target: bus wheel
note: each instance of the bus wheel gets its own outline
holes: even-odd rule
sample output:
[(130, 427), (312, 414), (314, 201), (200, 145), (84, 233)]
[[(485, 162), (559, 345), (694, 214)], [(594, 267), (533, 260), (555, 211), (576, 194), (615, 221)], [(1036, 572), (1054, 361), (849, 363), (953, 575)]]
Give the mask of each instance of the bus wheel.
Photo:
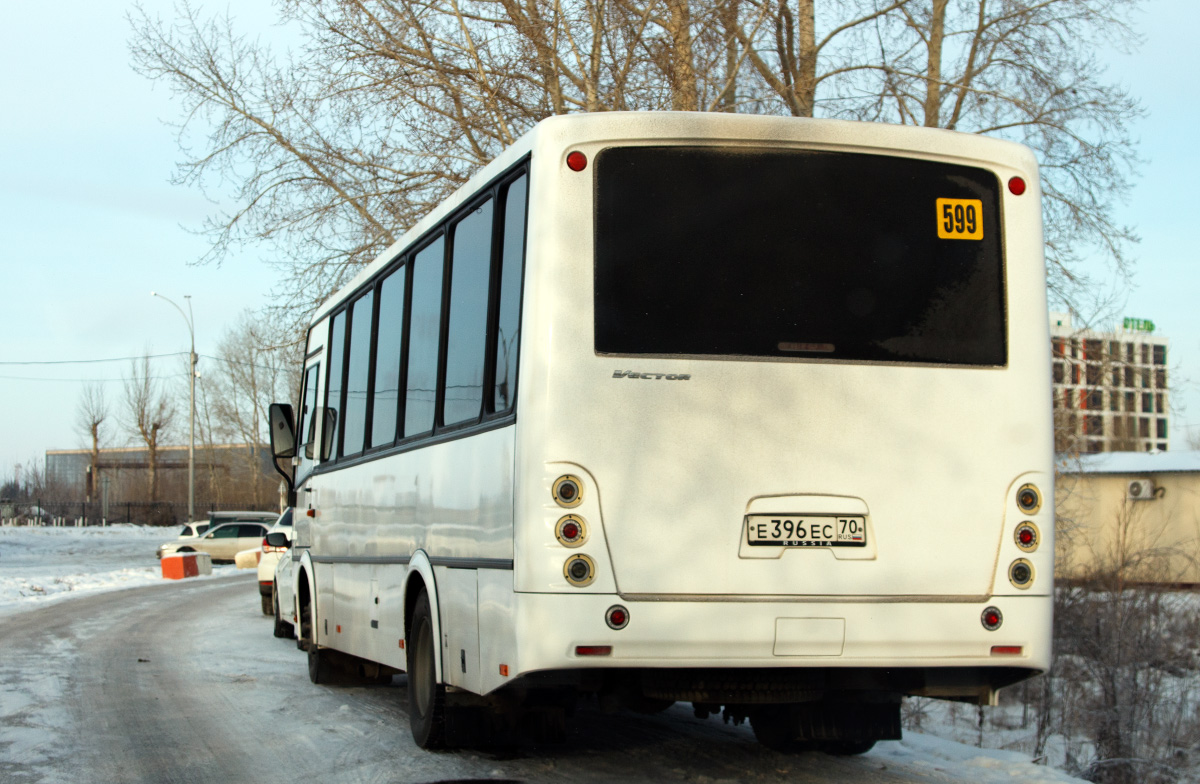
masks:
[(436, 651), (428, 593), (422, 590), (417, 600), (406, 646), (410, 726), (414, 740), (419, 747), (427, 749), (442, 748), (445, 744), (445, 687), (437, 682), (435, 658)]
[(280, 611), (277, 592), (273, 588), (272, 593), (272, 599), (274, 618), (274, 626), (273, 635), (277, 638), (291, 638), (294, 634), (292, 624), (283, 620)]
[(779, 752), (794, 753), (813, 750), (813, 744), (798, 740), (799, 728), (791, 705), (769, 705), (758, 708), (750, 714), (750, 723), (756, 738), (763, 746)]
[(305, 638), (307, 653), (308, 672), (311, 681), (316, 684), (331, 684), (334, 679), (334, 669), (330, 652), (319, 648), (315, 641), (315, 628), (312, 616), (312, 602), (305, 608), (302, 625), (302, 632)]
[(271, 595), (261, 595), (261, 609), (263, 614), (268, 616), (273, 614), (273, 605)]

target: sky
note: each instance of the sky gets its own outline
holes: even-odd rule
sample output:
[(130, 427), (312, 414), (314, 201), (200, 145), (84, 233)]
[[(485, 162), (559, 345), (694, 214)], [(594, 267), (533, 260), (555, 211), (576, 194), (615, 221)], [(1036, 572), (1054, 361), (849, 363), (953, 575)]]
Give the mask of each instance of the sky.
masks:
[[(12, 477), (15, 466), (41, 461), (46, 449), (83, 448), (84, 440), (74, 422), (84, 380), (104, 380), (111, 403), (117, 401), (128, 361), (50, 366), (9, 364), (24, 361), (96, 360), (188, 351), (188, 327), (178, 311), (149, 292), (158, 291), (186, 308), (185, 295), (191, 296), (201, 373), (223, 332), (246, 310), (268, 305), (276, 277), (265, 248), (243, 251), (219, 265), (197, 265), (208, 244), (193, 232), (213, 207), (199, 191), (168, 183), (180, 154), (174, 131), (167, 124), (178, 112), (169, 90), (132, 72), (127, 46), (126, 3), (71, 0), (50, 4), (7, 1), (0, 33), (0, 319), (6, 338), (0, 345), (0, 482)], [(1192, 0), (1149, 0), (1136, 25), (1145, 40), (1138, 53), (1097, 52), (1110, 77), (1142, 100), (1149, 115), (1134, 127), (1144, 164), (1130, 200), (1118, 214), (1144, 238), (1134, 250), (1134, 286), (1112, 282), (1124, 304), (1115, 315), (1150, 319), (1170, 342), (1173, 413), (1172, 449), (1186, 448), (1188, 432), (1200, 437), (1200, 273), (1195, 264), (1193, 184), (1200, 173), (1200, 148), (1193, 139), (1200, 115), (1200, 84), (1181, 65), (1200, 23), (1200, 4)], [(275, 13), (267, 0), (247, 0), (235, 6), (240, 29), (268, 32)], [(184, 377), (183, 360), (158, 360), (157, 373)], [(147, 10), (171, 18), (171, 0), (145, 0)]]

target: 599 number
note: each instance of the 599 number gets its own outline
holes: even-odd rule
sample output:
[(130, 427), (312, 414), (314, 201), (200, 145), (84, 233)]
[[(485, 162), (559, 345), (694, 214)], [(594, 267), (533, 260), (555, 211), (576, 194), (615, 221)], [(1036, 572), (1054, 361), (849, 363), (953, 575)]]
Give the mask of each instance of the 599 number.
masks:
[(955, 239), (978, 240), (983, 239), (982, 214), (982, 201), (974, 199), (937, 199), (938, 222), (937, 229), (939, 239)]

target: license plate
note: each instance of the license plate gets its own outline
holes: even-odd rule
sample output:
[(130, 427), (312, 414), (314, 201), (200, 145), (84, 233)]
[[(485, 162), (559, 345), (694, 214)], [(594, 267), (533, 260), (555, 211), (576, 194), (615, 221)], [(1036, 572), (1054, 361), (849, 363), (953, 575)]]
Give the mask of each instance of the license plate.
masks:
[(865, 518), (860, 516), (804, 515), (750, 515), (747, 520), (748, 544), (752, 546), (823, 547), (862, 547), (866, 545)]

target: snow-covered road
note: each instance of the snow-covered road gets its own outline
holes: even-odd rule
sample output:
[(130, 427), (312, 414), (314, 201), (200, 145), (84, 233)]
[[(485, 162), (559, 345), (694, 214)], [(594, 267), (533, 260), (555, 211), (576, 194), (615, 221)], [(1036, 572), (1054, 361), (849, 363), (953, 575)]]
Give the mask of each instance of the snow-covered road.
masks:
[[(261, 615), (253, 575), (224, 569), (211, 578), (175, 582), (158, 580), (153, 550), (163, 530), (96, 531), (0, 529), (0, 750), (0, 782), (20, 782), (324, 782), (571, 781), (577, 784), (623, 781), (770, 782), (1068, 782), (1076, 780), (1015, 754), (980, 749), (913, 733), (903, 741), (882, 743), (861, 758), (834, 758), (822, 754), (782, 755), (759, 747), (749, 729), (696, 718), (681, 704), (658, 716), (608, 715), (584, 707), (570, 725), (567, 743), (547, 746), (527, 745), (502, 757), (478, 751), (428, 753), (414, 747), (408, 730), (404, 676), (385, 687), (316, 687), (308, 681), (304, 656), (291, 641), (273, 638), (270, 619)], [(127, 590), (112, 590), (130, 582), (147, 584)], [(72, 588), (46, 592), (45, 584)], [(89, 556), (92, 544), (107, 554)]]

